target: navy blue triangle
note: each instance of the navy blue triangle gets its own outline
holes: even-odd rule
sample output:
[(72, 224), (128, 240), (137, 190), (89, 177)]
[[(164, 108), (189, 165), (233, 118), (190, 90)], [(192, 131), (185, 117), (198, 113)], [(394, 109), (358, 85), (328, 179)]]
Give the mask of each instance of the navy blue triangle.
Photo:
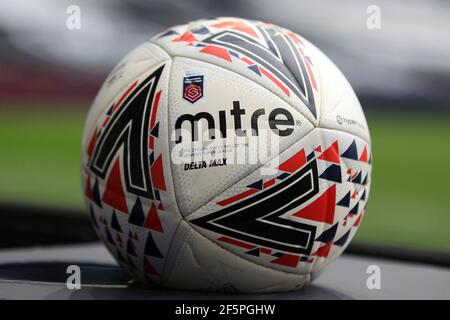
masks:
[(149, 160), (150, 164), (153, 164), (154, 160), (154, 152), (152, 152), (149, 157)]
[(90, 214), (91, 220), (94, 225), (95, 228), (98, 229), (99, 229), (98, 223), (96, 218), (94, 210), (91, 204), (90, 206)]
[(148, 232), (148, 235), (146, 241), (145, 247), (144, 254), (147, 255), (155, 257), (162, 258), (163, 257), (161, 253), (157, 247), (152, 236), (151, 232)]
[(359, 202), (357, 203), (356, 204), (350, 211), (349, 214), (354, 214), (355, 216), (358, 212)]
[(290, 174), (286, 172), (283, 173), (276, 177), (277, 179), (282, 180), (288, 177), (289, 175), (290, 177)]
[(198, 34), (203, 34), (201, 35), (207, 34), (209, 33), (209, 29), (203, 26), (194, 29), (190, 31), (193, 33)]
[(111, 222), (111, 228), (116, 231), (118, 232), (122, 232), (122, 230), (118, 221), (117, 216), (115, 210), (113, 210)]
[(229, 54), (232, 56), (237, 57), (235, 58), (239, 58), (239, 54), (232, 50), (229, 50)]
[(363, 193), (360, 199), (364, 201), (366, 200), (366, 190), (364, 189)]
[(245, 253), (255, 256), (259, 257), (260, 255), (260, 248), (256, 248), (245, 252)]
[(128, 239), (127, 244), (127, 253), (134, 256), (138, 256), (136, 254), (134, 245), (131, 239)]
[(332, 240), (333, 240), (336, 233), (338, 227), (338, 223), (336, 223), (336, 224), (322, 233), (315, 241), (318, 241), (323, 243), (327, 243)]
[(105, 230), (107, 238), (107, 241), (113, 245), (115, 246), (115, 244), (114, 240), (113, 240), (110, 232), (108, 228), (105, 225)]
[(351, 229), (345, 233), (342, 237), (335, 242), (334, 241), (334, 245), (340, 246), (344, 246), (348, 239), (350, 234)]
[(111, 107), (109, 109), (106, 114), (107, 116), (111, 116), (113, 112), (114, 104), (114, 102)]
[(246, 186), (249, 188), (251, 188), (261, 190), (263, 189), (263, 181), (262, 179), (258, 181), (249, 185)]
[(128, 222), (135, 225), (140, 226), (142, 226), (144, 223), (145, 219), (145, 215), (143, 211), (142, 205), (140, 200), (139, 197), (138, 197), (129, 216)]
[(150, 134), (155, 137), (157, 138), (159, 133), (159, 122), (158, 122), (151, 131)]
[(272, 254), (272, 256), (279, 257), (283, 256), (285, 254), (281, 252), (276, 252)]
[(101, 208), (102, 208), (102, 203), (100, 195), (99, 188), (98, 180), (96, 179), (95, 183), (94, 184), (92, 192), (93, 192), (93, 199), (96, 204)]
[(349, 207), (350, 203), (351, 193), (350, 190), (337, 204), (337, 205), (345, 207)]
[(367, 185), (367, 183), (368, 173), (363, 180), (361, 184), (363, 185)]
[(248, 68), (260, 76), (261, 76), (261, 73), (257, 65), (255, 64), (256, 65), (252, 65), (248, 67)]
[(349, 147), (347, 149), (341, 156), (347, 158), (355, 160), (358, 160), (358, 156), (356, 144), (355, 140), (353, 140), (353, 141)]
[(360, 171), (356, 177), (351, 181), (354, 183), (361, 184), (361, 177), (362, 171)]
[(333, 164), (327, 168), (320, 176), (320, 178), (340, 183), (342, 182), (341, 171), (340, 166), (335, 164)]
[(172, 35), (178, 35), (179, 33), (173, 30), (168, 30), (168, 31), (159, 36), (159, 38), (160, 38)]
[(301, 256), (300, 259), (300, 261), (305, 262), (309, 260), (309, 256), (308, 256), (304, 255), (306, 256)]
[(315, 157), (315, 154), (313, 150), (307, 157), (307, 160), (308, 162)]

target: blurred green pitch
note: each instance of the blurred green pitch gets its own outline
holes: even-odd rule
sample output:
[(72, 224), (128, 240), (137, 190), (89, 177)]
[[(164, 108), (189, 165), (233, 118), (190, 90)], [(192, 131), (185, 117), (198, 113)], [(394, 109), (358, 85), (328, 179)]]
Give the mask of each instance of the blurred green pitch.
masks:
[[(402, 114), (387, 115), (381, 114), (367, 114), (372, 137), (374, 170), (372, 177), (372, 188), (367, 212), (357, 235), (357, 240), (430, 248), (450, 251), (450, 117), (430, 114), (413, 114), (406, 117)], [(0, 109), (0, 202), (14, 202), (56, 206), (82, 207), (83, 203), (79, 172), (79, 155), (81, 135), (86, 111), (77, 107), (45, 108), (37, 106), (32, 107)]]

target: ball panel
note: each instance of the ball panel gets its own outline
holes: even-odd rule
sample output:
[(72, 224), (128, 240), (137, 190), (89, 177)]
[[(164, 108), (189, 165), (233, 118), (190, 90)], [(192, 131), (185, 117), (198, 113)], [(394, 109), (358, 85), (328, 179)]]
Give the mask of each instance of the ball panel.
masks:
[[(260, 170), (256, 170), (188, 216), (188, 222), (200, 233), (243, 258), (276, 270), (304, 274), (311, 272), (314, 268), (335, 258), (343, 251), (353, 236), (361, 221), (369, 195), (371, 166), (369, 162), (370, 154), (370, 146), (363, 140), (351, 134), (329, 129), (316, 128), (280, 155), (280, 160), (273, 175), (262, 175)], [(312, 179), (302, 179), (306, 174), (311, 174)], [(301, 187), (310, 184), (309, 188)]]
[[(268, 155), (269, 145), (259, 144), (257, 141), (278, 143), (277, 149), (282, 151), (300, 139), (313, 128), (312, 124), (298, 112), (277, 96), (253, 81), (239, 74), (209, 63), (181, 57), (174, 57), (170, 83), (169, 111), (170, 145), (172, 154), (182, 154), (178, 164), (172, 161), (172, 167), (177, 200), (180, 212), (184, 215), (189, 214), (257, 168), (267, 161), (264, 156)], [(277, 119), (287, 119), (285, 114), (277, 114), (278, 109), (284, 112), (288, 112), (292, 122), (290, 125), (278, 125), (279, 130), (291, 130), (290, 135), (280, 136), (272, 131), (270, 117), (275, 114)], [(193, 103), (185, 99), (184, 92), (192, 77), (201, 79), (195, 84), (201, 87), (202, 96)], [(192, 145), (192, 131), (195, 125), (202, 125), (199, 135), (207, 139), (203, 144), (199, 141)], [(180, 138), (188, 140), (187, 145), (177, 139), (175, 129), (185, 129), (187, 136)], [(214, 159), (220, 163), (215, 167), (213, 161), (207, 158), (212, 147), (215, 151)], [(247, 136), (237, 141), (236, 137), (241, 126)], [(207, 129), (215, 128), (214, 139), (210, 139)], [(227, 129), (226, 138), (221, 139), (222, 132), (219, 130), (222, 126)], [(191, 159), (192, 153), (205, 156)], [(239, 142), (240, 149), (230, 147)], [(258, 129), (258, 136), (252, 133), (252, 129)], [(227, 160), (226, 165), (220, 165), (223, 158)], [(279, 151), (274, 149), (272, 157), (277, 155)], [(239, 112), (239, 120), (234, 118)], [(208, 124), (209, 117), (213, 121)], [(223, 157), (218, 154), (223, 151)]]

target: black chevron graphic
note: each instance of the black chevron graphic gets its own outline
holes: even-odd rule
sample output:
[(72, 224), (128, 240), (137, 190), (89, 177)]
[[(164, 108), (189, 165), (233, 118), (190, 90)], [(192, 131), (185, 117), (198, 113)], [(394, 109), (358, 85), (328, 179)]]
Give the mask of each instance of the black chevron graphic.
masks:
[(149, 171), (148, 138), (149, 122), (151, 109), (159, 79), (165, 66), (162, 65), (145, 79), (140, 85), (135, 88), (125, 100), (120, 108), (112, 117), (108, 124), (102, 132), (96, 145), (90, 165), (91, 171), (97, 176), (104, 179), (115, 156), (123, 145), (123, 164), (126, 186), (127, 190), (135, 194), (154, 199)]
[(316, 160), (313, 160), (297, 172), (273, 187), (261, 192), (250, 198), (229, 206), (223, 209), (201, 217), (190, 220), (189, 222), (199, 227), (241, 240), (269, 247), (294, 253), (309, 254), (315, 238), (316, 228), (315, 226), (298, 222), (280, 217), (285, 213), (299, 206), (318, 194), (319, 190), (318, 181), (318, 176)]
[(314, 117), (318, 117), (311, 84), (307, 74), (305, 63), (295, 48), (295, 46), (291, 39), (271, 27), (259, 28), (270, 46), (268, 48), (251, 38), (244, 35), (229, 30), (217, 33), (201, 41), (205, 44), (210, 44), (227, 48), (249, 57), (268, 70), (284, 83), (299, 99), (303, 101)]

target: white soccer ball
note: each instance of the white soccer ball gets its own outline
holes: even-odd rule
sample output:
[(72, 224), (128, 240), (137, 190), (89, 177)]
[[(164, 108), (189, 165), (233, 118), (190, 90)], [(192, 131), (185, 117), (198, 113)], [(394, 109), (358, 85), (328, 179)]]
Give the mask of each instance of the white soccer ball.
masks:
[(108, 76), (91, 107), (86, 121), (82, 147), (82, 178), (87, 206), (97, 234), (122, 267), (140, 281), (172, 288), (243, 292), (269, 292), (293, 290), (302, 287), (318, 276), (328, 264), (340, 255), (354, 236), (364, 214), (369, 194), (371, 167), (370, 135), (361, 106), (352, 88), (338, 68), (316, 47), (298, 34), (272, 24), (235, 18), (216, 18), (174, 27), (158, 34), (128, 54)]

